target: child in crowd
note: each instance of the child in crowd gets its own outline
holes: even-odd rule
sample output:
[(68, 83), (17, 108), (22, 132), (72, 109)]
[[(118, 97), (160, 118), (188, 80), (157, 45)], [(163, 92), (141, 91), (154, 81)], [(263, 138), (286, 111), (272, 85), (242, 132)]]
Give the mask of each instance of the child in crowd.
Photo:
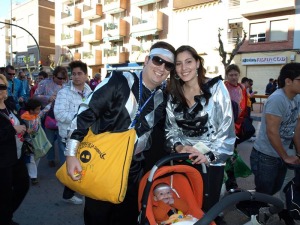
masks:
[[(40, 126), (40, 116), (39, 116), (41, 109), (41, 103), (39, 100), (35, 99), (29, 99), (27, 103), (26, 102), (25, 110), (21, 117), (25, 123), (27, 128), (27, 132), (29, 137), (25, 138), (27, 139), (30, 144), (32, 140), (33, 139), (31, 139), (38, 130), (39, 128), (43, 129)], [(29, 155), (25, 156), (25, 160), (29, 175), (30, 176), (32, 185), (34, 185), (38, 184), (37, 173), (37, 169), (40, 159), (35, 159), (34, 153)]]
[(169, 224), (182, 220), (193, 220), (193, 216), (187, 216), (185, 215), (189, 215), (189, 207), (188, 203), (184, 200), (180, 198), (178, 198), (175, 194), (173, 197), (173, 192), (171, 188), (168, 184), (164, 183), (159, 183), (161, 184), (156, 185), (153, 192), (154, 194), (154, 199), (152, 208), (154, 216), (155, 219), (158, 224)]

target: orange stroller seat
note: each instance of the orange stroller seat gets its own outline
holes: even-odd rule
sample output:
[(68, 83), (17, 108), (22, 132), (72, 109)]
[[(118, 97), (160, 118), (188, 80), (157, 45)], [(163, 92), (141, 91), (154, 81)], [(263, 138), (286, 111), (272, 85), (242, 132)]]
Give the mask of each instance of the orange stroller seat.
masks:
[[(203, 180), (201, 174), (194, 168), (190, 166), (184, 165), (175, 165), (173, 166), (163, 166), (157, 170), (154, 174), (151, 174), (152, 170), (145, 174), (142, 179), (140, 183), (138, 197), (139, 201), (139, 205), (140, 215), (139, 221), (141, 225), (149, 224), (151, 225), (155, 225), (157, 224), (155, 220), (154, 215), (152, 211), (153, 193), (153, 188), (158, 184), (163, 182), (171, 186), (174, 191), (178, 193), (179, 197), (187, 201), (190, 209), (191, 215), (199, 219), (203, 217), (204, 213), (201, 208), (203, 201)], [(154, 178), (150, 180), (149, 176)], [(215, 224), (213, 221), (211, 225)], [(142, 200), (147, 201), (146, 203)], [(145, 205), (142, 207), (143, 204), (147, 204)]]

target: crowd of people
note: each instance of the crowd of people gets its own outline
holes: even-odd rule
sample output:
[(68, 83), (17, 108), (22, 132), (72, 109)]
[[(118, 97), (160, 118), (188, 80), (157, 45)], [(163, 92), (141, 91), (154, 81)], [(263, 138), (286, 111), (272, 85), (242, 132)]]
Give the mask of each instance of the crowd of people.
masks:
[[(18, 79), (13, 66), (6, 66), (5, 75), (0, 74), (0, 167), (6, 181), (4, 185), (0, 185), (0, 225), (18, 225), (13, 219), (14, 213), (22, 202), (30, 186), (38, 184), (38, 166), (40, 158), (35, 157), (34, 151), (30, 154), (24, 154), (24, 142), (33, 138), (38, 130), (42, 128), (51, 146), (47, 153), (48, 167), (55, 167), (66, 162), (68, 174), (73, 180), (79, 180), (82, 168), (76, 154), (79, 145), (90, 129), (96, 134), (126, 130), (132, 125), (132, 121), (137, 118), (134, 125), (137, 135), (135, 146), (135, 153), (130, 167), (127, 191), (124, 202), (117, 204), (86, 197), (84, 202), (73, 190), (65, 186), (62, 192), (62, 199), (73, 204), (85, 203), (83, 214), (85, 225), (108, 224), (136, 224), (138, 216), (138, 190), (140, 178), (154, 165), (150, 161), (162, 154), (189, 153), (190, 162), (179, 162), (191, 166), (203, 173), (202, 164), (206, 165), (208, 179), (205, 192), (208, 196), (200, 207), (206, 212), (219, 202), (222, 191), (222, 186), (226, 186), (226, 190), (238, 189), (235, 172), (225, 165), (236, 163), (232, 156), (239, 154), (236, 150), (237, 145), (251, 138), (255, 134), (251, 131), (251, 112), (256, 92), (252, 90), (253, 80), (246, 77), (242, 78), (240, 68), (233, 63), (225, 69), (225, 82), (221, 75), (214, 78), (207, 78), (203, 59), (192, 46), (184, 45), (176, 49), (169, 43), (160, 41), (154, 43), (145, 59), (143, 70), (138, 74), (114, 71), (102, 80), (100, 73), (95, 74), (93, 79), (89, 82), (87, 66), (84, 62), (74, 61), (69, 64), (71, 71), (70, 78), (65, 67), (57, 66), (49, 79), (47, 72), (40, 72), (33, 86), (23, 71), (18, 71)], [(250, 159), (256, 191), (272, 195), (281, 190), (294, 176), (291, 166), (300, 165), (300, 125), (299, 121), (300, 109), (300, 63), (290, 63), (283, 67), (278, 78), (278, 88), (274, 89), (274, 79), (266, 89), (266, 94), (270, 94), (263, 111), (260, 131), (255, 140)], [(178, 198), (172, 197), (171, 189), (167, 186), (159, 186), (160, 191), (165, 190), (170, 199), (158, 204), (169, 210), (171, 206), (188, 212), (184, 200), (177, 206)], [(284, 210), (279, 216), (289, 225), (295, 223)], [(216, 224), (227, 224), (219, 215), (215, 220)], [(156, 202), (163, 199), (159, 194), (157, 190), (153, 195)], [(164, 210), (159, 220), (164, 221), (169, 219)], [(58, 156), (55, 155), (55, 146), (58, 146)], [(197, 149), (198, 144), (206, 148)]]

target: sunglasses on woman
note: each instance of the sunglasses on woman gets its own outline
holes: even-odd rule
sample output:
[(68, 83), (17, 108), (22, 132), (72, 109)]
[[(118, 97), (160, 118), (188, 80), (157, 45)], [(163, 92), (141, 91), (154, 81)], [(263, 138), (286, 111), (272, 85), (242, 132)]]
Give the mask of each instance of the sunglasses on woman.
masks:
[(62, 80), (66, 80), (66, 78), (64, 77), (60, 77), (56, 76), (57, 79)]
[(157, 66), (162, 66), (160, 65), (165, 64), (165, 69), (168, 71), (170, 71), (174, 69), (175, 68), (174, 64), (163, 59), (158, 56), (150, 56), (151, 61), (152, 59), (153, 64)]
[(3, 84), (0, 84), (0, 90), (7, 90), (7, 86)]

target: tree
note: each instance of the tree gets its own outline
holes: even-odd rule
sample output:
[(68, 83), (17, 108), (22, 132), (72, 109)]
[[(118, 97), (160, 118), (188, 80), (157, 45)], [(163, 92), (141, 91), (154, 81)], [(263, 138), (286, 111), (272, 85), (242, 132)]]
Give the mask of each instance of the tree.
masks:
[[(225, 70), (231, 63), (231, 62), (236, 54), (237, 54), (240, 48), (243, 44), (244, 43), (247, 36), (247, 34), (244, 29), (243, 31), (243, 36), (242, 40), (238, 33), (237, 36), (234, 46), (234, 47), (231, 54), (227, 53), (224, 49), (223, 40), (222, 42), (221, 35), (221, 31), (224, 29), (219, 28), (218, 31), (219, 49), (219, 55), (220, 55), (222, 59), (222, 63)], [(229, 56), (230, 55), (228, 60), (227, 58), (228, 54)]]
[(33, 78), (32, 76), (32, 72), (34, 72), (37, 68), (36, 64), (36, 60), (34, 57), (33, 62), (34, 65), (33, 68), (30, 68), (29, 63), (30, 65), (30, 56), (25, 56), (23, 59), (23, 61), (25, 64), (31, 79)]

